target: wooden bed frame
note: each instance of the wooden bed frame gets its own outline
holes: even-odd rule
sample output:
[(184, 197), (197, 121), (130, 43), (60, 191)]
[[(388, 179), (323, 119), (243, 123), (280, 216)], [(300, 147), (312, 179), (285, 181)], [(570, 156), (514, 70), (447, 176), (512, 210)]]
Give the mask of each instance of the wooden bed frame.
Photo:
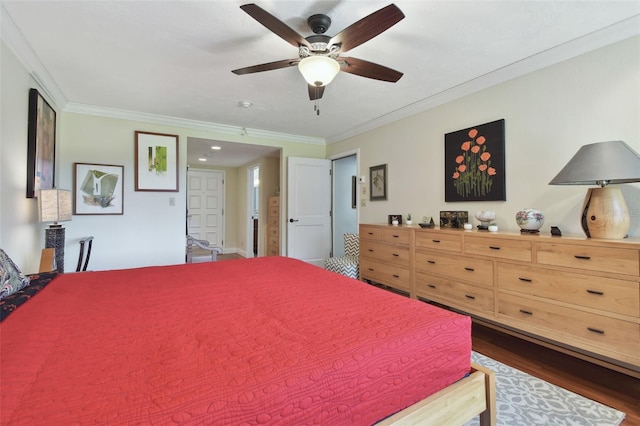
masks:
[(492, 371), (472, 362), (471, 374), (446, 388), (376, 424), (382, 426), (392, 425), (396, 426), (405, 425), (463, 425), (474, 417), (480, 415), (480, 426), (496, 426), (496, 400), (495, 377)]

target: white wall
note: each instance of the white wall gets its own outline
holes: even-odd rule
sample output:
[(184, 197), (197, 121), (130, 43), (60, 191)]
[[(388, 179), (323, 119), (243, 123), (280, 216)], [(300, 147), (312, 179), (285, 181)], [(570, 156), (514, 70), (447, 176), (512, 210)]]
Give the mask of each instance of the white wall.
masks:
[(0, 245), (24, 272), (29, 273), (38, 271), (40, 251), (44, 246), (44, 225), (38, 223), (37, 200), (26, 198), (27, 137), (28, 133), (28, 96), (30, 88), (37, 88), (60, 116), (58, 108), (30, 76), (26, 70), (5, 44), (1, 42), (0, 59), (1, 57), (0, 85), (2, 93), (0, 110)]
[[(360, 223), (386, 223), (387, 215), (412, 213), (415, 222), (432, 215), (437, 224), (440, 210), (466, 210), (472, 213), (479, 210), (496, 210), (498, 224), (502, 230), (518, 230), (514, 213), (527, 206), (542, 209), (546, 219), (542, 232), (548, 233), (551, 225), (559, 226), (564, 234), (582, 234), (579, 220), (582, 203), (588, 186), (549, 186), (548, 182), (554, 177), (582, 145), (600, 141), (623, 140), (640, 154), (640, 37), (637, 36), (538, 71), (357, 136), (328, 146), (328, 155), (360, 147), (360, 174), (368, 174), (368, 167), (388, 163), (388, 201), (368, 201), (360, 212)], [(506, 179), (507, 201), (444, 203), (444, 134), (495, 120), (505, 118)], [(640, 236), (640, 184), (627, 184), (622, 186), (631, 215), (630, 236)]]

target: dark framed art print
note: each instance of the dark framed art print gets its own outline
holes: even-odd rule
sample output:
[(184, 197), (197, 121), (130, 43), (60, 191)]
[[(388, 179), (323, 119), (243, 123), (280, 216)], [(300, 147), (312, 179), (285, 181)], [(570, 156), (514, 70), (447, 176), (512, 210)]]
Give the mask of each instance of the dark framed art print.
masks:
[(472, 201), (506, 201), (505, 174), (505, 119), (495, 121), (452, 132), (445, 135), (445, 202)]
[(55, 167), (56, 123), (56, 112), (46, 101), (36, 89), (32, 88), (29, 92), (27, 162), (26, 198), (35, 198), (40, 189), (53, 189), (55, 182)]

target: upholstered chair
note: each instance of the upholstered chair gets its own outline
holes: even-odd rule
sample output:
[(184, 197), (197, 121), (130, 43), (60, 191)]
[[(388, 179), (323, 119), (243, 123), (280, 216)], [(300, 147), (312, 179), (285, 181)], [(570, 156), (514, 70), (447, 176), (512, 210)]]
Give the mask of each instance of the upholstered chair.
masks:
[(353, 278), (358, 280), (359, 274), (359, 234), (349, 233), (344, 234), (345, 255), (341, 256), (331, 257), (325, 261), (325, 269)]

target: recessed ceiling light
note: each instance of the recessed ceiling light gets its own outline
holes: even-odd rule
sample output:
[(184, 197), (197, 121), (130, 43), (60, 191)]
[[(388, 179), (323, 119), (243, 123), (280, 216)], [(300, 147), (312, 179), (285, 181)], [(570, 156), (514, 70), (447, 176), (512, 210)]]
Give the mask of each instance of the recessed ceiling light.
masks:
[(202, 162), (206, 162), (207, 160), (206, 158), (200, 157), (202, 158), (197, 159)]
[(241, 101), (240, 100), (239, 105), (243, 108), (250, 108), (253, 104), (252, 102), (245, 100)]
[(211, 146), (211, 149), (214, 150), (220, 150), (223, 149), (219, 146)]

